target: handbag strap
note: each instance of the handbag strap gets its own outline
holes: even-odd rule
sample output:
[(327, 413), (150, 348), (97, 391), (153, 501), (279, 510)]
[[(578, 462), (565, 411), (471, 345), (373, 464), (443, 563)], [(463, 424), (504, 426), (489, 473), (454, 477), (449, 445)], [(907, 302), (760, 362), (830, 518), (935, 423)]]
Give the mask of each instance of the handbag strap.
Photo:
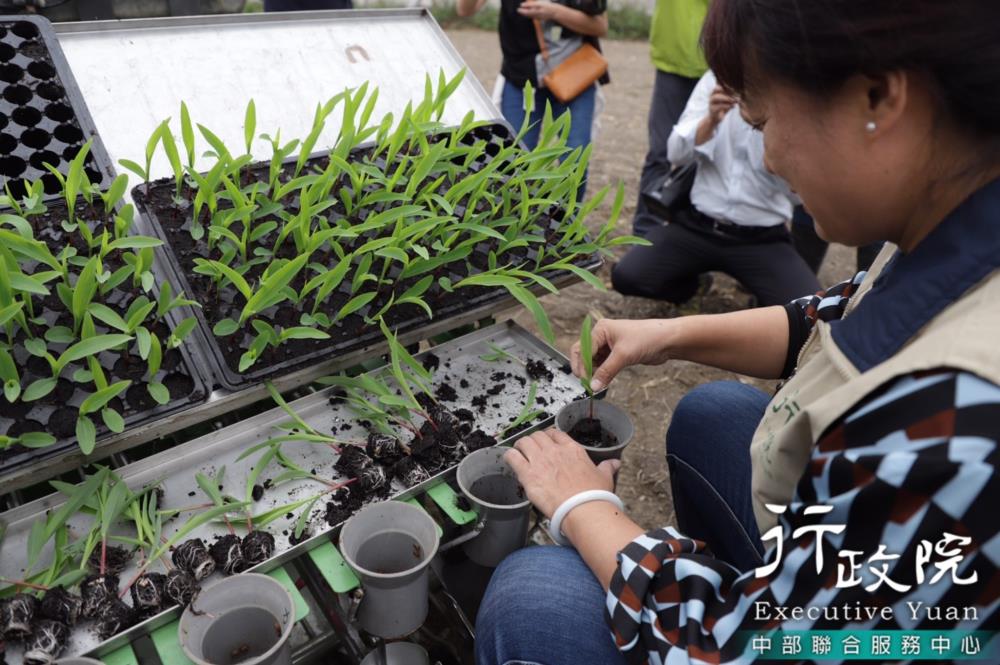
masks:
[(539, 19), (532, 19), (534, 25), (536, 36), (540, 49), (541, 54), (546, 63), (549, 59), (549, 51), (546, 42), (541, 22)]

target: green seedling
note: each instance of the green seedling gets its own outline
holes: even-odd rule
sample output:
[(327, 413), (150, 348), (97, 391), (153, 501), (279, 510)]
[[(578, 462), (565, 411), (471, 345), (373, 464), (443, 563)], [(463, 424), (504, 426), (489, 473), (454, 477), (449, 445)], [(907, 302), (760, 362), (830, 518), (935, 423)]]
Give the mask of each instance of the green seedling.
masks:
[(518, 416), (508, 425), (497, 433), (496, 438), (499, 440), (505, 438), (508, 432), (514, 430), (518, 430), (523, 426), (533, 421), (544, 413), (542, 410), (535, 408), (535, 404), (538, 386), (536, 382), (531, 382), (527, 397)]

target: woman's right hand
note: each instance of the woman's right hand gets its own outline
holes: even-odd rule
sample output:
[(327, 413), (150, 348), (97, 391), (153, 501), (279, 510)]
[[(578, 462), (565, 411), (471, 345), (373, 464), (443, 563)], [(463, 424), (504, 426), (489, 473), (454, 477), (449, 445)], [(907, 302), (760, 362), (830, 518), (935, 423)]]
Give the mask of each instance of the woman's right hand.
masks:
[[(595, 324), (592, 334), (592, 345), (594, 372), (591, 386), (595, 392), (606, 387), (623, 368), (633, 365), (659, 365), (670, 359), (669, 349), (670, 331), (675, 322), (668, 319), (627, 320), (602, 319)], [(575, 376), (582, 377), (584, 373), (579, 341), (571, 349), (571, 367)]]

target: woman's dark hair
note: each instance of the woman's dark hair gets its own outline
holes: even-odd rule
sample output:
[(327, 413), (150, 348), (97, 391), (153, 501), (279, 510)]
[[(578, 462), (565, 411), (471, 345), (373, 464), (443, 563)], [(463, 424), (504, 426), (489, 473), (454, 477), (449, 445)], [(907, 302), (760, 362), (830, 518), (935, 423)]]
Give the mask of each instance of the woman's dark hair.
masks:
[(1000, 137), (1000, 0), (712, 0), (701, 38), (707, 61), (721, 83), (737, 92), (744, 93), (758, 81), (774, 78), (816, 94), (832, 92), (855, 73), (873, 75), (898, 69), (922, 74), (934, 85), (948, 115), (967, 130), (991, 137)]

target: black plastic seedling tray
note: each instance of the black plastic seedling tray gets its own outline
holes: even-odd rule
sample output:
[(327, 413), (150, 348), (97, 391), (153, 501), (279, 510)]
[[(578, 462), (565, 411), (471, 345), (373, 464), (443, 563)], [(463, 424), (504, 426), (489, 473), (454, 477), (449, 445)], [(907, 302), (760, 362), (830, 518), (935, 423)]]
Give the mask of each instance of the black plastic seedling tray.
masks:
[(68, 172), (70, 162), (89, 139), (94, 140), (84, 168), (91, 182), (107, 187), (114, 177), (114, 171), (49, 21), (37, 16), (0, 16), (0, 180), (17, 197), (24, 195), (26, 183), (41, 179), (46, 195), (61, 193), (60, 181), (45, 167), (46, 162), (64, 175)]
[[(170, 390), (171, 400), (160, 406), (149, 395), (145, 388), (145, 362), (130, 353), (128, 358), (110, 351), (101, 352), (98, 359), (110, 383), (125, 379), (133, 379), (133, 384), (111, 404), (123, 416), (127, 431), (205, 401), (210, 392), (204, 379), (197, 370), (186, 343), (175, 349), (163, 349), (162, 365), (155, 378)], [(31, 402), (18, 401), (12, 404), (0, 397), (0, 434), (17, 435), (30, 431), (45, 431), (58, 439), (55, 444), (43, 448), (31, 449), (18, 445), (0, 451), (0, 474), (43, 459), (60, 456), (77, 447), (75, 431), (77, 408), (89, 393), (86, 387), (70, 380), (74, 369), (84, 367), (75, 362), (65, 369), (55, 389), (45, 397)], [(60, 201), (49, 202), (46, 214), (32, 217), (37, 229), (35, 238), (44, 241), (55, 254), (73, 240), (59, 223), (66, 217), (66, 205)], [(45, 359), (33, 356), (26, 350), (22, 331), (15, 340), (12, 352), (24, 386), (52, 374)], [(47, 324), (72, 326), (72, 316), (54, 293), (48, 297), (35, 301), (37, 314), (45, 318)], [(104, 297), (104, 303), (113, 308), (130, 301), (137, 294), (127, 281)], [(102, 443), (112, 438), (100, 418), (96, 418), (98, 438), (95, 450), (99, 452)], [(170, 334), (162, 320), (152, 330), (163, 340)], [(154, 295), (167, 277), (153, 267), (156, 283)], [(49, 349), (54, 354), (62, 353), (68, 345), (49, 342)], [(167, 314), (167, 323), (171, 329), (177, 323), (176, 310)], [(97, 333), (116, 332), (97, 322)], [(117, 267), (108, 260), (104, 265), (111, 271)]]
[[(209, 256), (204, 240), (196, 242), (190, 236), (190, 213), (180, 210), (174, 201), (175, 183), (171, 177), (133, 188), (132, 195), (138, 210), (151, 224), (153, 232), (167, 243), (166, 254), (181, 286), (188, 295), (202, 304), (195, 312), (200, 328), (200, 338), (205, 346), (203, 355), (211, 364), (211, 370), (224, 388), (237, 391), (267, 379), (282, 376), (381, 340), (382, 334), (378, 327), (365, 324), (363, 316), (370, 308), (377, 312), (384, 300), (377, 298), (365, 309), (344, 319), (339, 334), (325, 340), (290, 340), (277, 349), (271, 349), (243, 374), (238, 371), (239, 357), (249, 345), (252, 335), (241, 330), (224, 339), (216, 338), (212, 329), (217, 322), (225, 318), (238, 319), (240, 306), (233, 302), (235, 294), (233, 289), (214, 290), (210, 278), (193, 272), (195, 258)], [(511, 297), (502, 287), (470, 287), (454, 293), (446, 293), (435, 284), (424, 296), (438, 320), (452, 318), (491, 303), (498, 303)], [(499, 122), (473, 130), (467, 140), (488, 139), (482, 157), (470, 166), (471, 171), (479, 170), (500, 151), (501, 146), (512, 141), (514, 134), (508, 125)], [(418, 305), (406, 305), (390, 309), (386, 322), (400, 333), (410, 332), (431, 321)], [(299, 312), (291, 306), (276, 306), (261, 315), (285, 327), (299, 325)], [(488, 248), (478, 248), (467, 258), (472, 274), (487, 267)], [(346, 281), (327, 309), (335, 312), (350, 298)], [(548, 234), (554, 233), (560, 223), (562, 210), (553, 209), (548, 212)], [(601, 265), (600, 257), (595, 255), (578, 265), (591, 271)], [(449, 264), (447, 274), (455, 283), (467, 275), (453, 272), (459, 265)], [(268, 163), (262, 162), (249, 168), (266, 179)], [(314, 156), (309, 165), (325, 166), (325, 156)], [(363, 144), (351, 153), (356, 157), (371, 147)], [(532, 249), (524, 248), (524, 258), (531, 260)], [(563, 274), (545, 275), (551, 280), (559, 279)]]

